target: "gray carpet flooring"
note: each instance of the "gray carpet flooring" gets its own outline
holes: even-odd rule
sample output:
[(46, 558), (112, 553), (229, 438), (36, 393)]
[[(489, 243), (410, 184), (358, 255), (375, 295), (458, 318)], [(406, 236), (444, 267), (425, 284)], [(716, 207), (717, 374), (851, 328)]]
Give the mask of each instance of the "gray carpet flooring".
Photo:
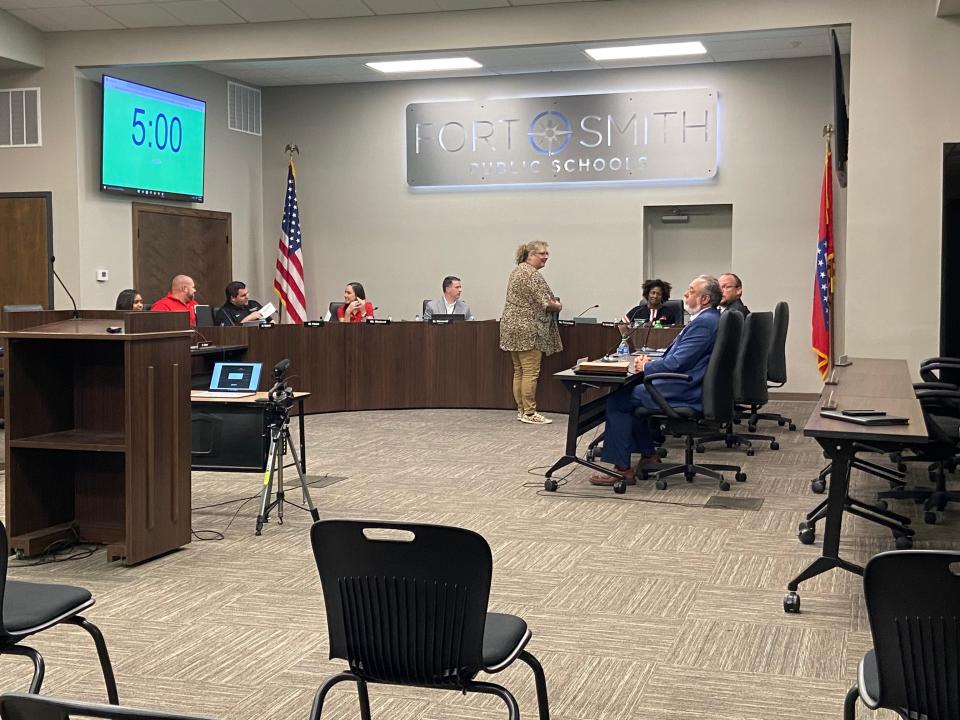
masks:
[[(753, 458), (730, 450), (712, 450), (697, 458), (720, 463), (738, 457), (749, 477), (723, 497), (760, 499), (759, 509), (706, 508), (717, 487), (708, 479), (674, 480), (665, 492), (643, 482), (621, 496), (589, 485), (586, 469), (567, 470), (558, 493), (544, 493), (540, 473), (562, 453), (565, 416), (545, 427), (517, 423), (513, 413), (498, 411), (426, 410), (312, 416), (307, 419), (308, 473), (318, 484), (311, 492), (323, 518), (373, 518), (451, 524), (477, 530), (490, 542), (495, 560), (490, 609), (524, 616), (535, 633), (529, 649), (540, 658), (547, 674), (553, 719), (560, 720), (659, 718), (666, 720), (772, 720), (785, 717), (837, 718), (870, 637), (857, 577), (835, 570), (803, 585), (801, 615), (785, 615), (781, 607), (786, 582), (818, 554), (820, 545), (800, 545), (795, 526), (820, 498), (810, 493), (810, 481), (824, 462), (818, 446), (801, 434), (768, 424), (781, 442), (779, 452), (762, 445)], [(104, 630), (124, 703), (236, 720), (306, 718), (316, 686), (344, 664), (328, 660), (324, 607), (308, 539), (309, 515), (293, 506), (255, 538), (256, 501), (238, 501), (259, 491), (260, 475), (194, 473), (193, 506), (193, 526), (202, 538), (221, 531), (224, 540), (195, 541), (182, 550), (133, 568), (107, 563), (102, 548), (86, 558), (35, 566), (11, 558), (11, 579), (85, 585), (98, 600), (87, 616)], [(82, 631), (67, 626), (37, 636), (34, 643), (48, 661), (44, 693), (94, 701), (105, 697), (92, 644)], [(480, 720), (506, 717), (502, 705), (492, 697), (378, 686), (371, 689), (373, 717), (394, 720), (457, 718)], [(849, 517), (844, 524), (842, 555), (859, 563), (894, 545), (888, 531)], [(958, 548), (960, 518), (948, 512), (944, 524), (918, 526), (917, 547)], [(524, 717), (537, 717), (530, 672), (520, 663), (495, 677), (517, 694)], [(29, 682), (30, 664), (20, 657), (0, 657), (0, 690), (24, 690)], [(354, 690), (343, 684), (332, 692), (324, 716), (334, 720), (359, 717)], [(812, 403), (773, 403), (802, 426)], [(854, 474), (857, 495), (868, 499), (882, 483)], [(912, 502), (894, 506), (918, 518)]]

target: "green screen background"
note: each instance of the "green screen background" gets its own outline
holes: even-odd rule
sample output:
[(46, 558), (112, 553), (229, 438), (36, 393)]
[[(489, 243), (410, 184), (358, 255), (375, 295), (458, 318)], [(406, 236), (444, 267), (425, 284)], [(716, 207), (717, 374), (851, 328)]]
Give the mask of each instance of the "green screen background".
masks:
[[(199, 197), (203, 195), (204, 143), (204, 112), (153, 98), (104, 87), (103, 121), (102, 183), (106, 185), (153, 190)], [(180, 118), (183, 130), (182, 146), (176, 154), (169, 148), (169, 135), (166, 149), (158, 150), (155, 139), (157, 113), (164, 113), (168, 122), (175, 116)], [(146, 127), (146, 140), (138, 147), (133, 141), (134, 134), (138, 139), (142, 132), (133, 125), (135, 107), (146, 111), (137, 115)]]

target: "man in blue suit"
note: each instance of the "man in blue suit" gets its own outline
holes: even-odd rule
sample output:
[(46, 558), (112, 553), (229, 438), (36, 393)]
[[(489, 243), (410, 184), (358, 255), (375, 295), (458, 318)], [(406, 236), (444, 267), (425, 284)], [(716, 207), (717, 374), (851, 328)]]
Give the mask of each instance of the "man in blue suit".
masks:
[[(692, 281), (683, 296), (685, 305), (691, 318), (661, 359), (654, 359), (644, 356), (636, 357), (634, 369), (647, 375), (658, 373), (679, 373), (689, 375), (693, 380), (656, 380), (655, 385), (669, 404), (702, 410), (702, 384), (717, 335), (720, 314), (717, 308), (722, 295), (718, 280), (710, 276), (699, 276)], [(635, 484), (635, 472), (631, 465), (631, 453), (641, 452), (641, 465), (653, 465), (659, 462), (648, 420), (635, 420), (633, 412), (638, 407), (654, 408), (658, 407), (644, 386), (638, 383), (629, 388), (624, 388), (609, 395), (606, 404), (606, 420), (602, 459), (613, 464), (616, 471), (625, 477), (627, 484)], [(599, 473), (590, 479), (591, 484), (609, 486), (615, 482), (615, 478)]]

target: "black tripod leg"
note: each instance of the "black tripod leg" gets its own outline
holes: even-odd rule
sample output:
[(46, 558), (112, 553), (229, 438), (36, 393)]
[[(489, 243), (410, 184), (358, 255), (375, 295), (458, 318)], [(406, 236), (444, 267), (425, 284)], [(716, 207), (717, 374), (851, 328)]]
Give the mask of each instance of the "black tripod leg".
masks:
[(262, 527), (267, 522), (272, 491), (274, 469), (277, 461), (278, 439), (271, 430), (271, 439), (268, 456), (268, 466), (265, 472), (263, 482), (260, 512), (257, 517), (255, 534), (258, 536), (262, 534)]
[(298, 456), (294, 445), (290, 440), (290, 435), (288, 427), (285, 431), (289, 446), (289, 448), (294, 460), (294, 465), (297, 471), (303, 495), (303, 499), (308, 508), (314, 522), (319, 522), (319, 514), (312, 501), (304, 474), (301, 468), (300, 460)]

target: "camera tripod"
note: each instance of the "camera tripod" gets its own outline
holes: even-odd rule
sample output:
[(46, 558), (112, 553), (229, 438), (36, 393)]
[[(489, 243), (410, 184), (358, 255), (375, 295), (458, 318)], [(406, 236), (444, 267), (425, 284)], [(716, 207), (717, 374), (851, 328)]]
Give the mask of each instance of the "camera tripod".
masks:
[[(286, 408), (275, 409), (269, 428), (270, 434), (270, 443), (266, 470), (264, 474), (260, 511), (257, 517), (255, 535), (261, 536), (263, 526), (269, 519), (270, 510), (277, 508), (278, 525), (283, 523), (283, 512), (285, 499), (283, 478), (284, 464), (283, 460), (288, 448), (294, 459), (294, 463), (299, 479), (304, 501), (314, 522), (319, 521), (319, 514), (311, 499), (300, 460), (291, 439), (289, 428), (289, 415)], [(271, 500), (275, 475), (277, 486), (275, 499)]]

